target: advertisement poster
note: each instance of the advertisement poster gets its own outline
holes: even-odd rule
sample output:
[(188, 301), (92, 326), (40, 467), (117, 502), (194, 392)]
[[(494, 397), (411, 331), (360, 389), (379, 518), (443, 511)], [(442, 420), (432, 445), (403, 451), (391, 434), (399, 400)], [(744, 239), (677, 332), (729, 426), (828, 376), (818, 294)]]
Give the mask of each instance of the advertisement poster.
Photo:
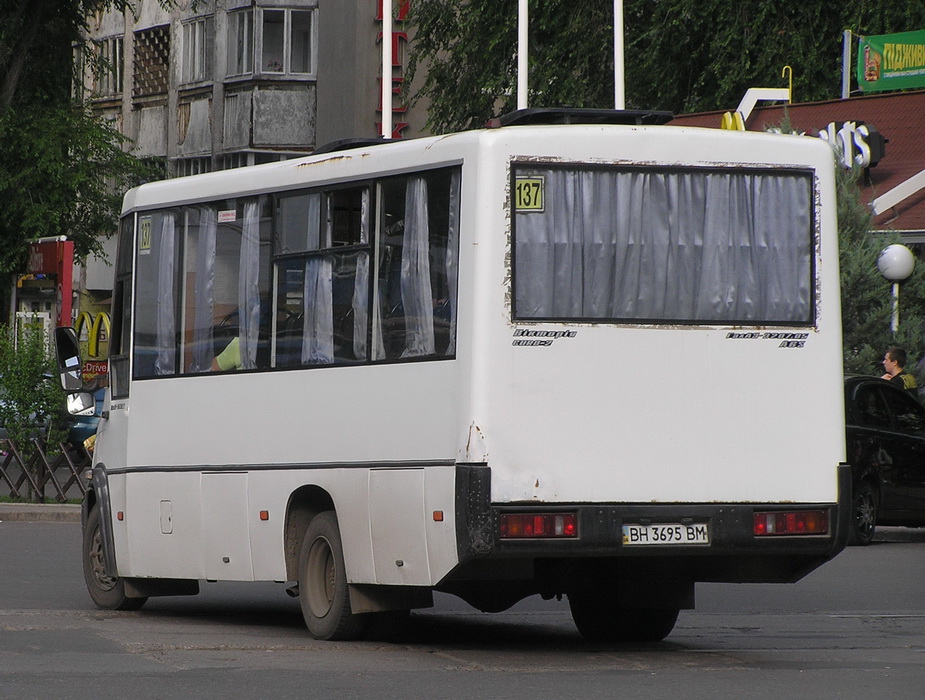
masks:
[(858, 84), (862, 91), (883, 91), (925, 87), (925, 30), (886, 35), (861, 37), (859, 41), (859, 49), (857, 71)]

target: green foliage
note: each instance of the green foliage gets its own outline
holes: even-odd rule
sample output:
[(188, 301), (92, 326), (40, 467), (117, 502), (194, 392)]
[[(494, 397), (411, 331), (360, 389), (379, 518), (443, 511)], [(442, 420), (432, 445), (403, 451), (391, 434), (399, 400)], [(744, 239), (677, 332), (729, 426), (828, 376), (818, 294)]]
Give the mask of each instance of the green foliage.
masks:
[[(760, 0), (746, 3), (730, 0), (624, 0), (626, 107), (667, 110), (677, 113), (734, 108), (749, 87), (783, 87), (782, 67), (792, 66), (795, 100), (804, 101), (832, 98), (840, 95), (843, 28), (862, 34), (881, 34), (925, 27), (925, 3), (869, 3), (862, 0), (808, 0), (797, 4)], [(517, 3), (513, 0), (414, 0), (409, 20), (415, 29), (408, 78), (417, 75), (420, 88), (416, 97), (429, 100), (431, 129), (438, 133), (481, 126), (489, 119), (512, 110), (515, 106), (517, 47)], [(613, 107), (613, 3), (609, 0), (533, 0), (530, 4), (529, 43), (529, 103), (533, 106)]]
[(75, 253), (79, 259), (101, 249), (100, 237), (115, 230), (121, 203), (121, 193), (141, 179), (150, 176), (149, 168), (122, 149), (123, 139), (110, 125), (96, 118), (77, 105), (64, 104), (59, 106), (36, 107), (28, 104), (11, 108), (0, 120), (0, 201), (4, 201), (4, 216), (0, 218), (0, 272), (14, 273), (24, 269), (29, 240), (44, 236), (65, 235), (75, 243)]
[(0, 220), (0, 274), (23, 271), (29, 240), (42, 236), (65, 235), (74, 241), (78, 260), (100, 248), (99, 236), (114, 232), (120, 207), (121, 191), (142, 179), (151, 179), (151, 170), (124, 151), (125, 141), (111, 125), (96, 117), (82, 105), (73, 103), (71, 97), (75, 46), (82, 45), (87, 20), (100, 10), (131, 7), (130, 0), (12, 0), (0, 4), (0, 196), (5, 214)]
[(52, 372), (52, 361), (44, 332), (41, 328), (23, 323), (18, 333), (14, 328), (0, 325), (0, 402), (0, 425), (4, 426), (9, 437), (25, 452), (29, 452), (29, 440), (34, 437), (44, 437), (52, 444), (56, 444), (65, 436), (64, 417), (64, 394), (54, 382), (45, 377)]
[(925, 356), (925, 275), (924, 265), (918, 264), (909, 279), (900, 284), (899, 329), (894, 335), (891, 330), (892, 306), (892, 284), (881, 275), (877, 266), (879, 255), (886, 246), (901, 241), (898, 235), (877, 235), (871, 233), (871, 214), (860, 198), (859, 170), (850, 171), (839, 167), (837, 173), (840, 264), (845, 372), (880, 375), (884, 372), (881, 362), (886, 348), (895, 345), (905, 348), (909, 355), (908, 370), (919, 375), (920, 383), (923, 378), (914, 365)]

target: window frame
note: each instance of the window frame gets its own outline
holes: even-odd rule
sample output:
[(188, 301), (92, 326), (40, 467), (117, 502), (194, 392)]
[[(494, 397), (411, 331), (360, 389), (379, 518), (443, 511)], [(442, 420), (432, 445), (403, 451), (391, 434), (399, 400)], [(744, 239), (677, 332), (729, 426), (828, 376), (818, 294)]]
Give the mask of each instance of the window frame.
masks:
[(214, 46), (214, 15), (205, 15), (181, 21), (181, 56), (180, 85), (187, 85), (207, 82), (212, 79)]
[[(316, 80), (318, 55), (318, 8), (315, 4), (304, 7), (290, 7), (280, 6), (252, 7), (228, 12), (229, 20), (227, 38), (228, 48), (228, 62), (225, 75), (229, 79), (255, 77), (294, 80)], [(264, 67), (264, 56), (267, 20), (276, 13), (282, 13), (282, 60), (279, 70), (270, 70)], [(307, 58), (310, 64), (307, 71), (293, 71), (293, 28), (293, 13), (305, 13), (309, 19), (308, 39), (309, 47)], [(249, 39), (240, 49), (241, 38)]]
[(256, 53), (254, 23), (254, 8), (249, 7), (228, 11), (228, 28), (226, 34), (227, 54), (226, 77), (231, 78), (253, 75)]
[(124, 89), (124, 35), (120, 34), (99, 39), (95, 41), (96, 64), (94, 68), (94, 96), (98, 98), (114, 97), (122, 94)]
[[(211, 348), (216, 342), (215, 329), (221, 325), (215, 287), (202, 297), (210, 321), (199, 320), (196, 279), (199, 275), (191, 235), (202, 235), (202, 220), (189, 214), (192, 209), (214, 209), (218, 238), (225, 220), (242, 226), (245, 202), (257, 202), (260, 252), (257, 277), (260, 293), (260, 327), (259, 352), (255, 366), (241, 371), (281, 371), (338, 366), (357, 366), (456, 359), (456, 352), (462, 169), (460, 163), (448, 163), (404, 173), (258, 194), (229, 193), (223, 198), (162, 205), (133, 212), (122, 219), (134, 235), (131, 249), (119, 254), (130, 256), (134, 297), (131, 302), (131, 381), (212, 374), (202, 364), (198, 346)], [(430, 268), (420, 265), (418, 279), (428, 280), (416, 297), (427, 295), (424, 308), (433, 308), (432, 330), (437, 340), (431, 351), (419, 352), (413, 346), (411, 326), (397, 334), (407, 353), (387, 353), (378, 323), (380, 319), (380, 252), (384, 235), (384, 210), (379, 201), (383, 183), (399, 182), (408, 197), (411, 181), (428, 181), (424, 218), (418, 217), (418, 238), (405, 239), (405, 226), (397, 229), (402, 239), (398, 247), (424, 244)], [(277, 342), (282, 336), (280, 299), (291, 292), (280, 283), (284, 270), (304, 265), (302, 309), (308, 292), (308, 263), (320, 259), (326, 267), (314, 284), (341, 283), (331, 298), (309, 308), (334, 312), (335, 331), (319, 326), (299, 326), (299, 345), (310, 350), (297, 361), (277, 362)], [(318, 193), (319, 240), (316, 245), (309, 236), (300, 248), (298, 236), (288, 239), (289, 247), (283, 250), (279, 204), (282, 199)], [(326, 348), (332, 337), (336, 347), (333, 359), (314, 354), (317, 340)], [(418, 328), (428, 315), (403, 311), (401, 327), (413, 317)], [(346, 279), (352, 279), (352, 297), (344, 293)], [(149, 254), (144, 275), (138, 261)], [(203, 279), (220, 279), (207, 271), (202, 271)], [(342, 314), (346, 300), (353, 313)], [(234, 207), (234, 219), (222, 217)], [(169, 336), (174, 338), (174, 348), (167, 347)], [(234, 279), (224, 276), (224, 287)], [(169, 290), (162, 282), (171, 279)], [(429, 277), (419, 275), (427, 268)], [(298, 228), (298, 214), (292, 220)]]

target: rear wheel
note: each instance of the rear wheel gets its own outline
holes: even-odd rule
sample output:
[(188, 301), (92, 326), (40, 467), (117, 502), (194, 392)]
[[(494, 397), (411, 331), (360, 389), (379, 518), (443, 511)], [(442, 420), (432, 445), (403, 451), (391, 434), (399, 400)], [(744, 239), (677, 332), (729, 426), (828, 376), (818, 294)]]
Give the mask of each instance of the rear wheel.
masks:
[(579, 631), (587, 640), (595, 642), (658, 642), (668, 636), (674, 628), (679, 612), (679, 608), (632, 608), (622, 607), (609, 595), (596, 593), (582, 592), (569, 594), (569, 604), (573, 619)]
[(83, 572), (88, 591), (95, 604), (100, 608), (114, 610), (137, 610), (145, 604), (148, 598), (128, 598), (125, 594), (124, 580), (120, 577), (109, 576), (106, 572), (102, 536), (100, 524), (100, 509), (98, 505), (91, 508), (83, 534)]
[(306, 530), (301, 551), (299, 571), (299, 599), (306, 625), (313, 637), (325, 640), (352, 640), (362, 637), (368, 622), (368, 615), (353, 614), (350, 604), (341, 539), (335, 514), (330, 510), (313, 517)]
[(877, 498), (873, 488), (868, 482), (861, 482), (855, 486), (853, 493), (851, 529), (850, 534), (850, 543), (854, 545), (868, 545), (872, 541), (876, 527), (877, 513)]

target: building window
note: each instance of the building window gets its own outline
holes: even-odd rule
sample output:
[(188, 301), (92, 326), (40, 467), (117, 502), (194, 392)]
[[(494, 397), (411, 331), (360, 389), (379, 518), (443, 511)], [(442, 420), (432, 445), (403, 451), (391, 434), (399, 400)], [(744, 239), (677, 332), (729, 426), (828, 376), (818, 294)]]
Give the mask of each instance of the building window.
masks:
[(246, 10), (229, 13), (228, 62), (228, 75), (233, 76), (249, 74), (253, 71), (253, 9)]
[(183, 84), (205, 81), (211, 77), (212, 67), (213, 35), (213, 16), (196, 19), (182, 23), (183, 50), (181, 80)]
[(246, 75), (255, 72), (254, 55), (258, 57), (256, 64), (256, 73), (294, 77), (310, 76), (314, 73), (315, 22), (313, 9), (303, 10), (276, 8), (255, 8), (229, 14), (229, 35), (228, 76)]
[(122, 93), (123, 71), (123, 49), (124, 41), (122, 35), (99, 40), (96, 45), (95, 86), (94, 92), (98, 96), (107, 96)]
[(211, 163), (211, 157), (207, 156), (195, 157), (178, 159), (175, 161), (176, 175), (178, 177), (193, 175), (210, 172), (212, 170)]
[(169, 24), (136, 32), (134, 36), (134, 57), (133, 64), (134, 78), (133, 97), (139, 97), (166, 94), (168, 90), (169, 76), (170, 36), (170, 29)]
[(227, 153), (223, 156), (222, 167), (224, 170), (276, 162), (306, 155), (305, 153), (285, 153), (250, 151), (242, 151), (238, 152)]

